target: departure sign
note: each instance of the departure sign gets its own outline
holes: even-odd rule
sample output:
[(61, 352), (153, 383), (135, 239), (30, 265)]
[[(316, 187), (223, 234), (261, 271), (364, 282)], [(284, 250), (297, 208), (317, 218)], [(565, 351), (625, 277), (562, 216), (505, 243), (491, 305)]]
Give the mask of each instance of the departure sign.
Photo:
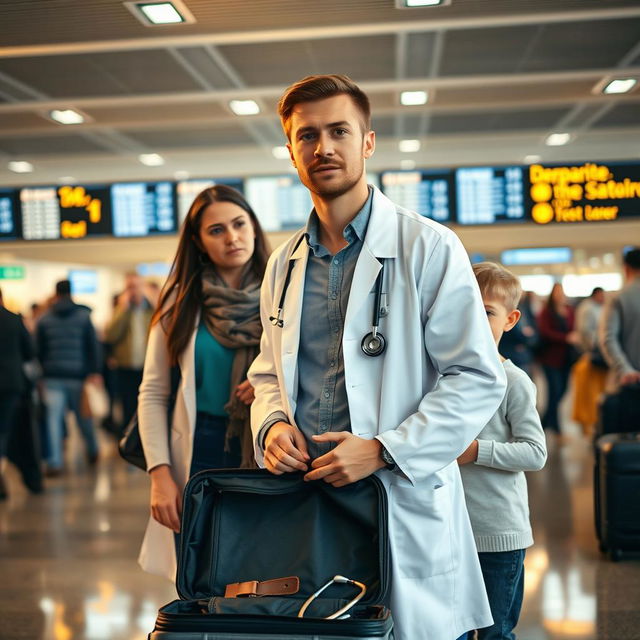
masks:
[(577, 222), (613, 221), (622, 218), (640, 216), (640, 164), (604, 163), (586, 163), (578, 166), (545, 166), (537, 163), (529, 167), (529, 203), (531, 219), (538, 224)]
[(113, 234), (118, 237), (137, 237), (150, 235), (172, 233), (176, 230), (174, 186), (170, 181), (159, 183), (118, 183), (111, 186), (111, 196), (113, 227)]
[(272, 176), (246, 179), (245, 186), (247, 199), (256, 213), (261, 225), (265, 231), (293, 230), (304, 226), (313, 207), (309, 192), (296, 176)]
[(524, 186), (523, 182), (525, 171), (523, 167), (514, 166), (512, 167), (483, 167), (463, 168), (456, 170), (456, 186), (457, 222), (462, 225), (490, 224), (512, 222), (522, 222), (525, 214)]
[(448, 170), (423, 170), (419, 171), (395, 171), (383, 173), (381, 178), (382, 190), (392, 201), (402, 207), (416, 212), (425, 217), (444, 223), (451, 221), (452, 199), (453, 195), (452, 182), (452, 172)]
[(186, 217), (191, 206), (196, 196), (205, 189), (219, 184), (223, 184), (231, 187), (243, 194), (243, 180), (239, 178), (221, 179), (205, 179), (199, 179), (187, 180), (178, 182), (176, 186), (177, 198), (178, 224), (181, 224)]
[(20, 202), (22, 213), (22, 237), (26, 240), (69, 239), (83, 238), (92, 235), (107, 235), (111, 232), (108, 199), (108, 187), (94, 186), (63, 185), (59, 187), (33, 187), (25, 188), (20, 191)]
[(9, 239), (15, 239), (18, 237), (19, 203), (18, 191), (14, 189), (0, 189), (0, 240)]

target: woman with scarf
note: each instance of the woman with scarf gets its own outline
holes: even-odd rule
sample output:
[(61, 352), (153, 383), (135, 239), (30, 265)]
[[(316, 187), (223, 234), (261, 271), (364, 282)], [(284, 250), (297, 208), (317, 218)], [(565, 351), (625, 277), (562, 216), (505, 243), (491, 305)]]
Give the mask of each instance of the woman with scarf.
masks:
[(267, 242), (254, 212), (240, 193), (222, 184), (204, 189), (195, 199), (182, 226), (176, 256), (152, 321), (138, 405), (139, 428), (151, 481), (151, 515), (139, 559), (142, 569), (174, 579), (176, 571), (174, 532), (179, 534), (182, 491), (190, 476), (205, 468), (254, 466), (249, 411), (254, 391), (246, 378), (247, 370), (258, 352), (262, 329), (259, 314), (260, 287), (268, 256)]

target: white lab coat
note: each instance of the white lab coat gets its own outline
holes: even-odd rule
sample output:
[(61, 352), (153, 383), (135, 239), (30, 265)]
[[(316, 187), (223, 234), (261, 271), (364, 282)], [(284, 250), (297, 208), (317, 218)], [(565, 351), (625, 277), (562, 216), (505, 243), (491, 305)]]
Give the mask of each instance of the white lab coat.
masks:
[[(465, 631), (490, 625), (492, 620), (467, 513), (457, 459), (496, 411), (505, 392), (506, 380), (467, 255), (455, 234), (441, 225), (400, 208), (376, 189), (366, 236), (355, 268), (345, 320), (342, 344), (352, 432), (363, 438), (378, 437), (396, 461), (400, 471), (378, 471), (389, 493), (389, 529), (392, 563), (391, 611), (396, 623), (396, 640), (448, 640), (457, 638)], [(274, 411), (285, 411), (291, 424), (295, 424), (299, 331), (308, 249), (303, 241), (291, 256), (298, 234), (271, 256), (261, 293), (261, 312), (264, 329), (260, 354), (248, 373), (256, 395), (252, 408), (252, 426), (256, 440), (256, 460), (263, 465), (263, 455), (257, 435), (264, 420)], [(362, 337), (370, 331), (376, 277), (381, 267), (377, 258), (386, 258), (383, 291), (387, 293), (388, 314), (379, 326), (387, 341), (386, 352), (380, 357), (366, 357), (361, 350)], [(269, 323), (280, 297), (290, 255), (295, 264), (284, 304), (282, 330)]]
[[(171, 389), (169, 354), (167, 348), (166, 335), (159, 322), (154, 325), (150, 332), (138, 402), (139, 431), (143, 445), (148, 470), (161, 464), (171, 464), (173, 477), (181, 493), (188, 480), (192, 455), (196, 416), (195, 350), (198, 317), (191, 339), (179, 358), (181, 377), (172, 419), (170, 443), (168, 434), (167, 405)], [(150, 516), (138, 560), (140, 566), (146, 571), (175, 580), (177, 565), (173, 532)]]

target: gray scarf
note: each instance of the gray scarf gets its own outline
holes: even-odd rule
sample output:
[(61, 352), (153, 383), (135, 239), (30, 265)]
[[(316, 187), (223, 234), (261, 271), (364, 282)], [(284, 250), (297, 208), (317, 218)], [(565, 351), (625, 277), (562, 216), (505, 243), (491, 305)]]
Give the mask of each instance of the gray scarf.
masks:
[(229, 400), (224, 408), (229, 415), (225, 444), (227, 451), (231, 437), (236, 437), (240, 439), (242, 455), (242, 468), (255, 467), (253, 452), (253, 440), (251, 432), (249, 407), (236, 397), (235, 392), (238, 385), (246, 379), (248, 369), (258, 353), (262, 328), (259, 311), (260, 301), (260, 282), (248, 263), (243, 273), (240, 290), (228, 286), (216, 272), (212, 264), (207, 264), (202, 270), (202, 291), (203, 297), (202, 318), (208, 330), (222, 346), (235, 350), (230, 379), (231, 391)]

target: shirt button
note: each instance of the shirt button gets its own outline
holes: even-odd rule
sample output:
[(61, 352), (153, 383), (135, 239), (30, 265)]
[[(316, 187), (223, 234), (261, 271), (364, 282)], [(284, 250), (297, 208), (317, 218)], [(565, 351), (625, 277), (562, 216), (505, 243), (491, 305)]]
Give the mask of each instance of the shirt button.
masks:
[(334, 367), (335, 365), (335, 361), (331, 361), (330, 364), (331, 367)]
[(340, 262), (341, 261), (337, 258), (334, 259), (334, 264), (338, 265)]
[(331, 298), (335, 300), (336, 298), (337, 300), (337, 292), (336, 294), (335, 292), (331, 294)]
[(326, 398), (329, 398), (330, 396), (330, 394), (327, 390), (324, 394), (325, 399)]

